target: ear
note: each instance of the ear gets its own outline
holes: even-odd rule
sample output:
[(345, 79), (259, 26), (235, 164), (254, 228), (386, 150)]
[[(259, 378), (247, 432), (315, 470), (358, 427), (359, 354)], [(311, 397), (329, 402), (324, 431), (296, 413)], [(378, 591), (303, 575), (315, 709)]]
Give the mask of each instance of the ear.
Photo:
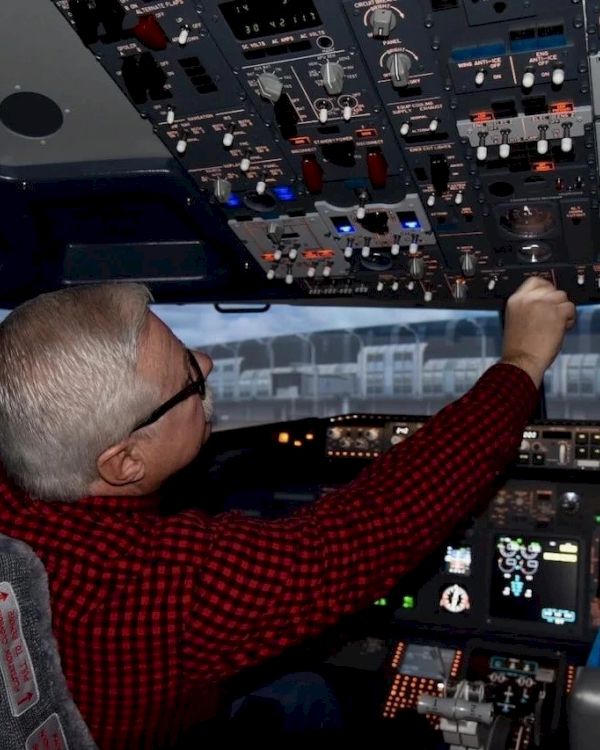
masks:
[(145, 477), (145, 463), (142, 454), (134, 440), (126, 439), (105, 450), (98, 458), (96, 464), (99, 475), (106, 483), (115, 486), (121, 486), (138, 483)]

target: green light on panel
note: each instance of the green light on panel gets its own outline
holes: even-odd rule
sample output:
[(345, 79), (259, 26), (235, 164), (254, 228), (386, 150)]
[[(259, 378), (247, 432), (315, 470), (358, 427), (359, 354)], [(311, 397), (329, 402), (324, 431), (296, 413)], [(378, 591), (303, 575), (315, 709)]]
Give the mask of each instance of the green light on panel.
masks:
[(381, 598), (377, 600), (374, 603), (375, 606), (380, 606), (384, 607), (387, 606), (388, 602), (386, 598)]
[(594, 519), (596, 524), (600, 524), (600, 515), (596, 515)]
[(404, 596), (402, 602), (402, 608), (407, 609), (413, 609), (415, 606), (415, 598), (412, 596)]

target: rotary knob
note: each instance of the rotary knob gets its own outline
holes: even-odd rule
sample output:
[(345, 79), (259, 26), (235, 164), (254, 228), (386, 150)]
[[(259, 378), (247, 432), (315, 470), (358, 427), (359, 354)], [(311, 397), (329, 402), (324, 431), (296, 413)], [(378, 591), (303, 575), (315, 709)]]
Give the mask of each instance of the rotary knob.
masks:
[(321, 68), (321, 75), (325, 89), (331, 95), (337, 95), (341, 93), (343, 88), (344, 75), (344, 71), (341, 65), (335, 62), (326, 62)]
[(409, 82), (409, 73), (411, 66), (411, 60), (406, 54), (397, 52), (390, 55), (386, 62), (387, 68), (391, 76), (392, 83), (395, 88), (402, 88), (407, 86)]
[(460, 263), (463, 275), (467, 277), (471, 277), (475, 275), (477, 268), (477, 261), (472, 253), (464, 253), (460, 259)]
[(409, 273), (412, 279), (419, 280), (423, 279), (425, 275), (425, 264), (422, 258), (414, 257), (410, 259), (408, 269), (409, 267)]
[(213, 194), (216, 199), (221, 203), (226, 203), (229, 199), (231, 195), (232, 189), (231, 182), (225, 179), (221, 178), (217, 178), (213, 185)]
[(375, 9), (371, 14), (370, 21), (373, 31), (373, 36), (379, 38), (385, 38), (389, 37), (391, 31), (395, 28), (397, 20), (394, 12), (389, 8)]
[(264, 98), (273, 103), (276, 103), (280, 98), (283, 88), (283, 84), (277, 75), (266, 72), (258, 76), (257, 81), (260, 95)]
[(466, 300), (468, 291), (467, 285), (463, 280), (458, 279), (454, 283), (452, 287), (452, 293), (454, 298), (457, 302), (461, 302)]

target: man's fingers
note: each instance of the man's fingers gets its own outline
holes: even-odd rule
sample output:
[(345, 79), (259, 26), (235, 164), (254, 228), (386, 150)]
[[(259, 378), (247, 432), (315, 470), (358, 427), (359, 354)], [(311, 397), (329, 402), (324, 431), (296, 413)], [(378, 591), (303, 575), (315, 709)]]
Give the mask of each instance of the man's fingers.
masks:
[(520, 287), (518, 291), (531, 291), (541, 289), (551, 289), (555, 288), (553, 284), (549, 281), (539, 276), (532, 276), (527, 279)]
[(559, 309), (564, 316), (566, 323), (567, 330), (573, 327), (576, 321), (576, 307), (571, 301), (567, 301), (563, 302), (559, 305)]

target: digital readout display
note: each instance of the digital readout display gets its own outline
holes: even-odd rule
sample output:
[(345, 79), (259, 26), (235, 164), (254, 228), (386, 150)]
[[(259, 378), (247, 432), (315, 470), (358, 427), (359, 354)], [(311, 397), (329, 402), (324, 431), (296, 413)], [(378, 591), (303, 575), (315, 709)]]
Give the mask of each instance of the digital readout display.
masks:
[(267, 0), (233, 0), (228, 2), (221, 3), (219, 7), (229, 26), (237, 39), (244, 40), (301, 30), (319, 26), (322, 22), (312, 0), (280, 0), (274, 3)]

